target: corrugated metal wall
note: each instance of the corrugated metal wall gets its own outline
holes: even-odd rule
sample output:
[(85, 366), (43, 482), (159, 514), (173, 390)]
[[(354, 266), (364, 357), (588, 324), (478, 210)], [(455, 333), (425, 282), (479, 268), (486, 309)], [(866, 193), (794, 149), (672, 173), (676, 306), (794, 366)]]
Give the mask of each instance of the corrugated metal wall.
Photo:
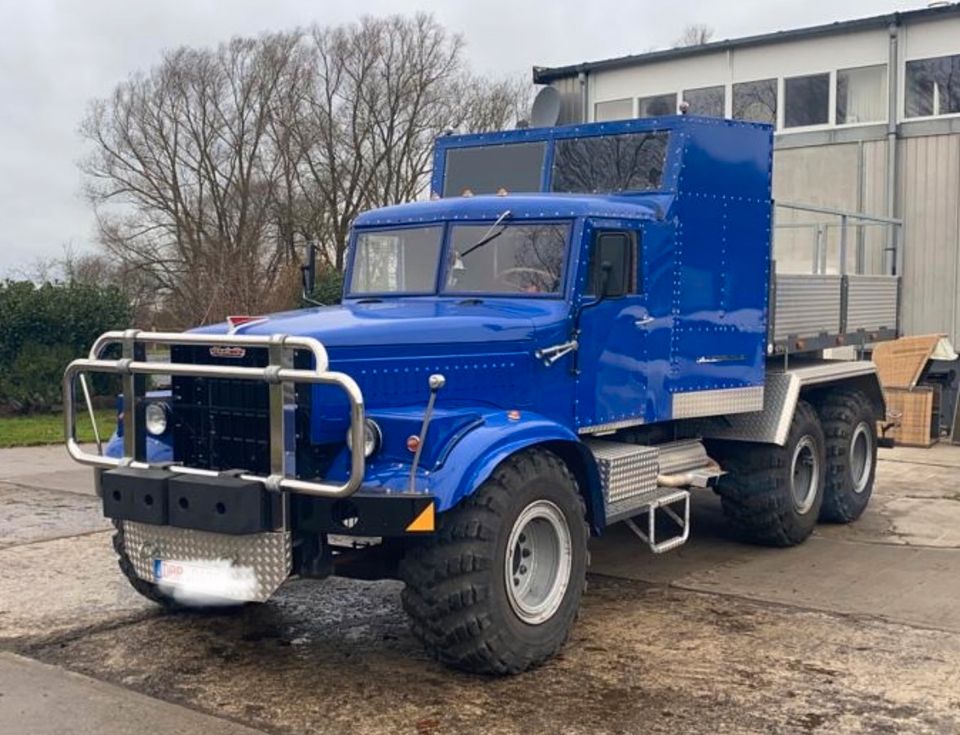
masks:
[(958, 323), (960, 304), (958, 297), (958, 279), (960, 264), (960, 146), (960, 135), (938, 135), (900, 140), (901, 183), (899, 196), (905, 225), (903, 326), (906, 333), (944, 332), (952, 336), (954, 344), (959, 344)]
[(559, 91), (561, 99), (561, 104), (558, 124), (575, 124), (583, 121), (582, 89), (579, 80), (574, 76), (553, 81), (550, 85)]

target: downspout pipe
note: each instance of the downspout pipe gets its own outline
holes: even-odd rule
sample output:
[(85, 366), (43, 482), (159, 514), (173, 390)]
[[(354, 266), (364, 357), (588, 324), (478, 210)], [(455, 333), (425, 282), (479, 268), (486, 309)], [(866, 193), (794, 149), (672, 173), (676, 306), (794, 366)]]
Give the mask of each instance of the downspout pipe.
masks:
[(590, 121), (588, 102), (589, 104), (588, 84), (589, 74), (585, 69), (578, 72), (578, 80), (580, 84), (581, 92), (582, 123), (586, 123)]
[[(899, 133), (898, 119), (899, 103), (899, 79), (900, 75), (899, 54), (899, 35), (901, 23), (899, 13), (895, 13), (888, 28), (889, 41), (888, 60), (888, 105), (885, 196), (886, 202), (886, 215), (894, 219), (897, 215), (897, 193), (899, 186), (898, 157), (897, 152)], [(903, 243), (898, 242), (899, 233), (896, 226), (890, 225), (887, 247), (886, 272), (896, 275), (902, 275), (902, 251)]]

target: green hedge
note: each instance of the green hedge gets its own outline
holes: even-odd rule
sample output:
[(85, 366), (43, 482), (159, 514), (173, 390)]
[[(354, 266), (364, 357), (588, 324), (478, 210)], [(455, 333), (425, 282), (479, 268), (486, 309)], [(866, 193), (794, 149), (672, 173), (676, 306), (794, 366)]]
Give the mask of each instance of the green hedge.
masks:
[(7, 281), (0, 284), (0, 403), (16, 410), (46, 409), (59, 403), (61, 378), (64, 367), (72, 359), (84, 355), (98, 335), (107, 330), (129, 327), (134, 314), (128, 300), (116, 287), (100, 287), (76, 284), (44, 284), (40, 286), (24, 281)]

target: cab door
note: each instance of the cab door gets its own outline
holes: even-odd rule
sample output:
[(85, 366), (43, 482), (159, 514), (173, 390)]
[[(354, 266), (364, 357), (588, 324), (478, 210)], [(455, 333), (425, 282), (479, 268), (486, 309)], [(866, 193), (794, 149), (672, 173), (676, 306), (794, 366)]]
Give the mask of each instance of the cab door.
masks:
[(576, 419), (578, 430), (604, 431), (650, 421), (653, 407), (648, 395), (648, 363), (656, 357), (649, 354), (648, 331), (656, 320), (649, 312), (643, 289), (642, 256), (642, 230), (638, 227), (597, 227), (587, 227), (589, 249), (585, 263), (586, 271), (579, 313), (579, 347), (577, 357)]

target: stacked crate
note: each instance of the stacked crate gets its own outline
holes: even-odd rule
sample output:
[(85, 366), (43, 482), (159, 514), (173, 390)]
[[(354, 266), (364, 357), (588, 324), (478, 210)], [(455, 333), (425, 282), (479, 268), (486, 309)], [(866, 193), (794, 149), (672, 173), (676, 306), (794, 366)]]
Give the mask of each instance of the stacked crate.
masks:
[(873, 359), (877, 366), (887, 405), (887, 422), (881, 422), (881, 426), (892, 421), (893, 427), (886, 432), (886, 436), (894, 439), (898, 445), (929, 447), (939, 439), (940, 387), (935, 385), (919, 385), (924, 369), (944, 335), (925, 335), (905, 338), (876, 345), (873, 352)]

